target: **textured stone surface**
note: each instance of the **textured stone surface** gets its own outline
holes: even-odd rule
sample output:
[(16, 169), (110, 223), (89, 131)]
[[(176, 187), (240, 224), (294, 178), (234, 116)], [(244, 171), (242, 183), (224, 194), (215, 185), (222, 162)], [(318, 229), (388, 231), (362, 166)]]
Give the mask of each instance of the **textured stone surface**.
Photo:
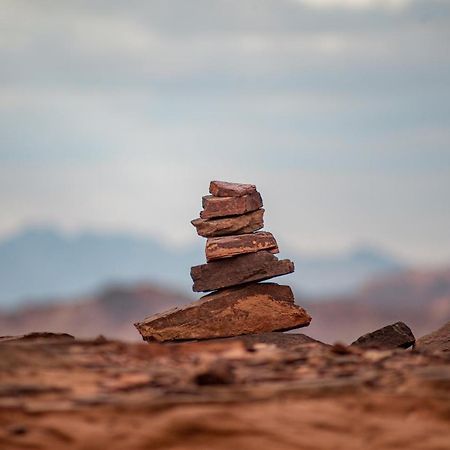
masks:
[(256, 192), (256, 186), (251, 184), (247, 184), (235, 183), (220, 181), (211, 181), (210, 184), (209, 191), (213, 196), (222, 197), (237, 197), (254, 193)]
[(358, 338), (352, 345), (363, 347), (386, 348), (386, 349), (399, 348), (407, 348), (415, 344), (415, 338), (412, 332), (408, 326), (402, 322), (398, 322), (393, 324), (389, 325), (370, 333), (368, 333)]
[(265, 209), (261, 208), (260, 209), (244, 214), (236, 216), (213, 219), (208, 220), (200, 218), (195, 219), (191, 221), (192, 225), (196, 228), (198, 235), (205, 237), (215, 237), (236, 234), (250, 233), (263, 228), (264, 224), (263, 217)]
[(205, 292), (255, 281), (260, 281), (294, 272), (294, 264), (289, 260), (280, 260), (268, 251), (261, 251), (259, 252), (247, 254), (225, 259), (213, 261), (206, 264), (195, 266), (191, 268), (191, 277), (194, 282), (193, 289), (196, 292)]
[(251, 194), (238, 197), (217, 197), (210, 195), (202, 197), (202, 201), (203, 211), (199, 212), (202, 219), (207, 219), (244, 214), (258, 209), (263, 206), (262, 198), (258, 192), (255, 192)]
[(258, 232), (255, 233), (221, 237), (208, 238), (205, 251), (207, 260), (209, 261), (217, 259), (226, 258), (248, 253), (252, 253), (263, 250), (267, 250), (273, 253), (279, 253), (276, 240), (270, 232)]
[(317, 344), (325, 346), (328, 346), (328, 344), (323, 343), (304, 334), (298, 333), (270, 332), (265, 333), (251, 334), (225, 338), (221, 338), (210, 341), (213, 342), (235, 342), (235, 341), (244, 343), (246, 349), (253, 350), (262, 344), (274, 345), (280, 349), (289, 350), (294, 350), (301, 346), (311, 344)]
[(443, 326), (437, 330), (418, 339), (416, 348), (420, 351), (425, 350), (425, 351), (440, 352), (450, 352), (450, 321)]
[(254, 283), (242, 287), (226, 289), (205, 296), (190, 305), (180, 308), (175, 308), (164, 313), (151, 316), (135, 325), (145, 340), (167, 341), (176, 340), (208, 339), (212, 338), (234, 336), (253, 333), (287, 330), (307, 326), (311, 319), (304, 309), (295, 305), (292, 290), (287, 286), (283, 286), (273, 283)]
[(449, 412), (450, 360), (446, 354), (352, 348), (345, 354), (329, 346), (311, 343), (287, 348), (259, 343), (249, 351), (239, 339), (231, 339), (182, 342), (166, 344), (99, 340), (25, 341), (0, 343), (0, 450), (46, 449), (63, 450), (140, 450), (144, 449), (173, 450), (317, 450), (344, 449), (446, 450), (450, 441)]

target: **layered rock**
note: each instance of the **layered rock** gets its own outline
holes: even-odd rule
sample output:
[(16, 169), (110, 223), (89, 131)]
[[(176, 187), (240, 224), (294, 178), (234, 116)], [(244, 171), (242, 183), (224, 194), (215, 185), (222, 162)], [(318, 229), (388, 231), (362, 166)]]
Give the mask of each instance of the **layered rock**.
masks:
[(294, 272), (294, 263), (288, 259), (280, 260), (268, 251), (259, 251), (261, 252), (252, 253), (214, 261), (191, 268), (191, 276), (194, 282), (193, 289), (196, 292), (205, 292), (233, 286), (255, 281), (260, 281)]
[(237, 197), (216, 197), (212, 195), (204, 196), (202, 200), (203, 211), (200, 212), (200, 217), (204, 219), (209, 219), (213, 218), (231, 216), (243, 214), (259, 209), (263, 206), (262, 198), (258, 192), (254, 192), (254, 193)]
[(397, 322), (362, 336), (352, 343), (353, 346), (368, 348), (381, 348), (385, 349), (400, 348), (407, 348), (415, 344), (415, 338), (410, 328), (404, 322)]
[(303, 309), (295, 304), (291, 288), (271, 283), (258, 283), (258, 282), (290, 273), (294, 271), (294, 263), (288, 259), (280, 260), (273, 254), (279, 252), (277, 242), (271, 233), (262, 230), (264, 210), (261, 196), (254, 185), (216, 181), (211, 181), (209, 189), (211, 195), (203, 196), (200, 217), (191, 222), (200, 236), (207, 237), (205, 252), (207, 263), (191, 267), (191, 275), (194, 292), (204, 292), (215, 291), (184, 307), (170, 310), (164, 313), (154, 315), (135, 325), (145, 340), (165, 341), (220, 338), (287, 330), (307, 326), (312, 318)]
[(264, 222), (263, 218), (265, 209), (261, 208), (251, 212), (236, 216), (212, 219), (207, 220), (207, 219), (198, 218), (191, 221), (192, 225), (195, 226), (198, 234), (203, 237), (214, 237), (238, 234), (251, 233), (264, 227)]
[(254, 194), (256, 191), (256, 186), (251, 184), (232, 183), (228, 182), (220, 181), (210, 181), (209, 193), (216, 197), (240, 197), (245, 195)]
[(304, 309), (295, 305), (292, 290), (287, 286), (283, 286), (273, 283), (255, 283), (240, 287), (236, 287), (218, 291), (203, 297), (199, 300), (185, 307), (172, 309), (164, 313), (151, 316), (140, 322), (135, 324), (145, 340), (149, 341), (153, 340), (161, 341), (203, 339), (226, 337), (255, 333), (288, 330), (308, 325), (311, 319)]
[(257, 252), (263, 250), (267, 250), (274, 254), (279, 252), (276, 240), (270, 232), (258, 232), (257, 233), (220, 237), (208, 238), (207, 240), (205, 252), (207, 261), (236, 256), (242, 254)]

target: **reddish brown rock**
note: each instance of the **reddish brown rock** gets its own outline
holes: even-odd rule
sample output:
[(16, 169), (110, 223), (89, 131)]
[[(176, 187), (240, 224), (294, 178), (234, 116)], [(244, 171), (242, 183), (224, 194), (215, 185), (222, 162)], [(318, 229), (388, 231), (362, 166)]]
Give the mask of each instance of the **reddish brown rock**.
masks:
[(220, 197), (239, 197), (245, 195), (252, 194), (256, 192), (256, 186), (251, 184), (247, 184), (235, 183), (220, 181), (211, 181), (210, 184), (209, 191), (213, 196)]
[(196, 292), (205, 292), (255, 281), (260, 281), (290, 273), (294, 271), (294, 264), (289, 260), (280, 260), (268, 251), (261, 251), (259, 252), (246, 254), (230, 258), (210, 262), (206, 264), (195, 266), (191, 268), (191, 277), (194, 281), (193, 290)]
[(197, 232), (200, 236), (207, 237), (211, 237), (224, 236), (234, 234), (250, 233), (263, 228), (264, 224), (263, 218), (264, 212), (262, 208), (246, 214), (235, 216), (208, 220), (200, 218), (195, 219), (191, 221), (192, 225), (196, 227)]
[(402, 348), (407, 348), (415, 344), (415, 338), (410, 328), (402, 322), (399, 322), (389, 325), (370, 333), (368, 333), (360, 337), (350, 345), (367, 348), (381, 348), (385, 349)]
[(252, 253), (263, 250), (267, 250), (271, 253), (279, 253), (276, 240), (270, 232), (258, 232), (255, 233), (221, 237), (208, 238), (205, 251), (207, 261), (209, 261), (236, 256), (241, 254)]
[(303, 308), (295, 305), (292, 290), (287, 286), (282, 286), (272, 283), (254, 283), (242, 287), (226, 289), (207, 295), (187, 306), (180, 308), (175, 308), (164, 313), (153, 315), (135, 325), (145, 341), (168, 341), (217, 338), (264, 332), (289, 330), (309, 325), (311, 318)]
[(247, 349), (254, 350), (260, 344), (270, 344), (284, 350), (295, 350), (303, 346), (313, 344), (322, 346), (331, 347), (327, 344), (312, 338), (304, 334), (296, 333), (272, 332), (268, 332), (262, 333), (243, 335), (234, 337), (220, 338), (209, 342), (242, 342)]
[(448, 322), (439, 329), (417, 340), (417, 344), (416, 348), (420, 351), (443, 352), (450, 353), (450, 322)]
[(217, 197), (210, 195), (203, 197), (202, 201), (203, 211), (199, 212), (202, 219), (208, 219), (220, 217), (232, 216), (244, 214), (258, 209), (263, 206), (262, 198), (258, 192), (255, 192), (251, 194), (238, 197)]

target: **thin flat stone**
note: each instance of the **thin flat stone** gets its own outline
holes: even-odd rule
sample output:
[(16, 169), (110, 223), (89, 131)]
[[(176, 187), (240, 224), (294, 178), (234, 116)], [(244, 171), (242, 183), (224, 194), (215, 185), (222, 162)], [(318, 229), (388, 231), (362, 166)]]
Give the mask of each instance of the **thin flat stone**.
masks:
[(290, 287), (271, 283), (253, 283), (242, 287), (226, 289), (207, 295), (185, 307), (175, 308), (163, 313), (153, 315), (135, 325), (145, 341), (168, 341), (202, 339), (218, 338), (274, 331), (284, 331), (309, 325), (311, 318), (305, 310), (294, 303), (294, 297)]
[(238, 285), (250, 282), (264, 280), (294, 272), (294, 263), (288, 259), (280, 260), (268, 251), (258, 251), (260, 252), (246, 254), (224, 259), (213, 261), (206, 264), (195, 266), (191, 268), (191, 277), (194, 282), (193, 289), (196, 292), (205, 292)]
[(214, 237), (238, 234), (250, 233), (263, 228), (264, 224), (263, 216), (265, 210), (261, 208), (249, 213), (236, 216), (221, 218), (206, 220), (207, 219), (198, 218), (191, 221), (192, 225), (196, 228), (198, 235), (205, 237)]
[(256, 192), (256, 186), (251, 184), (246, 184), (236, 183), (221, 181), (211, 181), (210, 184), (209, 191), (213, 196), (220, 197), (239, 197), (245, 195), (252, 194)]
[(199, 212), (202, 219), (208, 219), (220, 217), (233, 216), (244, 214), (261, 208), (263, 204), (261, 196), (257, 191), (251, 194), (238, 197), (217, 197), (210, 195), (202, 197), (202, 201), (203, 211)]
[(271, 232), (258, 232), (256, 233), (235, 235), (233, 236), (218, 237), (208, 238), (205, 251), (207, 261), (209, 261), (236, 256), (242, 254), (251, 253), (263, 250), (268, 250), (273, 254), (279, 252), (276, 240)]

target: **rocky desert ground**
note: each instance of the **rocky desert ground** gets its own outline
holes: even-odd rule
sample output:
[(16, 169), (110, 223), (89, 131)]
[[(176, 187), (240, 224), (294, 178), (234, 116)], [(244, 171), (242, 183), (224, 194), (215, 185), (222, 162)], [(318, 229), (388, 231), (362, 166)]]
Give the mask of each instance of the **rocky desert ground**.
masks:
[(0, 449), (30, 449), (109, 450), (138, 449), (196, 450), (219, 449), (273, 449), (277, 450), (310, 449), (447, 449), (450, 442), (450, 323), (438, 331), (417, 341), (413, 349), (379, 349), (323, 344), (301, 334), (268, 333), (254, 336), (174, 344), (144, 343), (127, 343), (99, 338), (92, 340), (78, 340), (69, 335), (40, 334), (1, 338), (0, 348)]

